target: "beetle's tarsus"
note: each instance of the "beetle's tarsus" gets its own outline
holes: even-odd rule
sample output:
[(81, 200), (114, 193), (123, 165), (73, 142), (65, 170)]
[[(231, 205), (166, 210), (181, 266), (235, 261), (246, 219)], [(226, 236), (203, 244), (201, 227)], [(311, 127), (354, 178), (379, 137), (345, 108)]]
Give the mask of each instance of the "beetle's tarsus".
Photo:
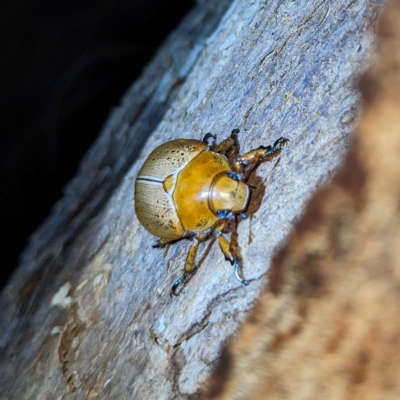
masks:
[(241, 266), (238, 258), (236, 257), (235, 256), (234, 265), (234, 273), (237, 280), (243, 285), (248, 285), (249, 283), (249, 281), (245, 279), (241, 276)]
[(280, 138), (276, 140), (272, 147), (269, 151), (269, 154), (273, 154), (279, 150), (281, 150), (286, 144), (290, 142), (289, 138), (281, 137)]
[(234, 129), (233, 129), (231, 133), (231, 137), (236, 140), (238, 136), (239, 132), (240, 134), (240, 129), (236, 128)]
[[(203, 141), (207, 146), (211, 148), (211, 147), (215, 146), (216, 142), (216, 135), (209, 132), (204, 136)], [(211, 142), (210, 144), (210, 140), (211, 138)]]
[(175, 242), (177, 240), (172, 240), (164, 239), (160, 238), (160, 240), (159, 238), (153, 246), (152, 244), (152, 248), (164, 248), (171, 244)]
[(190, 274), (188, 272), (184, 272), (180, 278), (174, 283), (171, 290), (171, 294), (172, 294), (175, 296), (179, 296), (179, 292), (177, 292), (177, 290), (180, 285), (184, 285)]
[(152, 245), (152, 248), (162, 248), (166, 246), (167, 244), (167, 243), (163, 241), (160, 238), (159, 241), (158, 239), (154, 245)]

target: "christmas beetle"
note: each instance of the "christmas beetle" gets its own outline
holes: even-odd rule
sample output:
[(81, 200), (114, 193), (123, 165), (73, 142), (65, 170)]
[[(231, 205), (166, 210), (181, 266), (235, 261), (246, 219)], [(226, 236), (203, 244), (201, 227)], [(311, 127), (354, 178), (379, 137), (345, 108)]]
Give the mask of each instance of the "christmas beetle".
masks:
[[(177, 295), (177, 289), (186, 282), (193, 272), (195, 259), (199, 243), (209, 238), (213, 235), (217, 236), (221, 251), (234, 267), (235, 277), (245, 286), (249, 283), (241, 275), (241, 266), (238, 254), (237, 229), (238, 215), (245, 219), (251, 192), (247, 182), (250, 175), (261, 163), (268, 161), (280, 154), (282, 147), (290, 140), (280, 137), (273, 145), (252, 150), (239, 157), (238, 129), (234, 129), (228, 138), (216, 145), (216, 136), (210, 133), (206, 134), (203, 140), (178, 139), (162, 144), (149, 155), (138, 174), (135, 184), (135, 207), (137, 216), (142, 225), (151, 233), (160, 239), (155, 247), (163, 247), (184, 238), (192, 241), (186, 259), (183, 275), (173, 284), (172, 293)], [(230, 242), (224, 235), (231, 232)]]

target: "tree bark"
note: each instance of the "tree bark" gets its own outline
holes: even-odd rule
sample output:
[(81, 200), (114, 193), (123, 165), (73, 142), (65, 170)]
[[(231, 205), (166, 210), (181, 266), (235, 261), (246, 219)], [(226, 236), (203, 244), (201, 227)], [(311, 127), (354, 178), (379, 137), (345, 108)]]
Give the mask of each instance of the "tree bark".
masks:
[(277, 253), (272, 266), (269, 285), (262, 295), (236, 341), (225, 349), (218, 368), (204, 395), (208, 398), (221, 399), (400, 399), (399, 367), (400, 363), (400, 326), (398, 319), (400, 304), (400, 118), (399, 110), (400, 98), (400, 1), (390, 3), (380, 24), (382, 40), (377, 58), (360, 83), (364, 101), (363, 112), (353, 148), (349, 153), (343, 166), (330, 183), (313, 196), (303, 217), (291, 235), (286, 246)]
[[(127, 93), (120, 106), (112, 112), (97, 141), (87, 155), (76, 178), (70, 183), (49, 218), (33, 236), (18, 270), (0, 298), (1, 322), (0, 397), (9, 399), (85, 399), (97, 397), (111, 399), (174, 399), (207, 394), (199, 390), (217, 364), (224, 343), (234, 335), (267, 282), (272, 256), (284, 243), (314, 191), (329, 179), (340, 164), (352, 140), (352, 132), (360, 110), (360, 100), (354, 84), (368, 63), (374, 40), (374, 27), (385, 2), (367, 2), (359, 0), (332, 2), (289, 1), (251, 2), (239, 0), (201, 2), (169, 39), (140, 78)], [(251, 284), (243, 288), (234, 278), (232, 269), (217, 247), (204, 243), (198, 258), (200, 267), (178, 298), (170, 298), (171, 285), (180, 275), (189, 243), (183, 240), (171, 247), (165, 259), (163, 250), (151, 248), (156, 241), (138, 222), (133, 209), (133, 183), (138, 170), (152, 149), (163, 142), (180, 137), (201, 139), (209, 130), (223, 140), (233, 128), (241, 128), (240, 141), (243, 153), (258, 146), (272, 144), (280, 135), (290, 138), (292, 144), (282, 152), (278, 164), (262, 165), (258, 171), (257, 187), (251, 208), (253, 216), (240, 224), (239, 234), (245, 275)], [(277, 328), (271, 324), (268, 329), (278, 334)]]

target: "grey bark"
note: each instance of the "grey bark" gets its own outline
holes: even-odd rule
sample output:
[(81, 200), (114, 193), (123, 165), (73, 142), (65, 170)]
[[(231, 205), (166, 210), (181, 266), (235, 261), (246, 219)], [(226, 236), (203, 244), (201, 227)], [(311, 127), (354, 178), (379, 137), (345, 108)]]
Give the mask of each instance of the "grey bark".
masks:
[[(372, 50), (376, 20), (384, 5), (384, 1), (251, 1), (202, 1), (169, 39), (109, 117), (96, 142), (86, 156), (76, 177), (66, 188), (64, 195), (41, 228), (33, 235), (18, 270), (1, 296), (0, 372), (0, 399), (80, 399), (95, 398), (120, 399), (161, 399), (186, 398), (196, 392), (212, 371), (225, 341), (233, 336), (265, 284), (271, 257), (287, 236), (313, 191), (325, 182), (340, 163), (352, 139), (352, 132), (360, 107), (355, 81), (366, 67)], [(203, 245), (198, 258), (201, 266), (178, 298), (170, 298), (170, 288), (181, 272), (188, 247), (187, 240), (173, 245), (165, 259), (163, 250), (151, 248), (156, 240), (139, 225), (133, 209), (133, 183), (139, 168), (151, 150), (164, 141), (180, 137), (200, 139), (207, 132), (217, 133), (219, 139), (225, 138), (233, 128), (241, 128), (240, 140), (243, 151), (273, 143), (280, 135), (290, 138), (292, 144), (281, 153), (279, 165), (262, 165), (257, 172), (265, 184), (265, 193), (254, 216), (242, 222), (239, 229), (245, 276), (251, 284), (243, 288), (234, 278), (232, 268), (216, 246)]]

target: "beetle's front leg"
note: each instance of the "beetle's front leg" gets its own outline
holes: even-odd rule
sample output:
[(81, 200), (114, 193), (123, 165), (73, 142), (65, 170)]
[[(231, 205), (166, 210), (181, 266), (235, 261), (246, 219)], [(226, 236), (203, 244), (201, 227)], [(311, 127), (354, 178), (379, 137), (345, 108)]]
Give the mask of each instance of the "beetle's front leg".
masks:
[(248, 285), (249, 282), (241, 276), (241, 271), (242, 267), (237, 253), (238, 251), (238, 234), (236, 228), (231, 234), (231, 241), (229, 242), (223, 234), (226, 224), (225, 222), (221, 222), (221, 224), (217, 225), (216, 230), (218, 237), (218, 243), (222, 252), (227, 260), (229, 260), (234, 267), (234, 271), (236, 279), (243, 285)]
[(262, 146), (257, 149), (252, 150), (240, 157), (239, 156), (232, 166), (232, 170), (238, 173), (242, 173), (246, 179), (252, 171), (258, 167), (261, 163), (265, 162), (270, 161), (274, 158), (279, 155), (282, 149), (289, 141), (287, 138), (281, 137), (271, 146), (266, 147)]

